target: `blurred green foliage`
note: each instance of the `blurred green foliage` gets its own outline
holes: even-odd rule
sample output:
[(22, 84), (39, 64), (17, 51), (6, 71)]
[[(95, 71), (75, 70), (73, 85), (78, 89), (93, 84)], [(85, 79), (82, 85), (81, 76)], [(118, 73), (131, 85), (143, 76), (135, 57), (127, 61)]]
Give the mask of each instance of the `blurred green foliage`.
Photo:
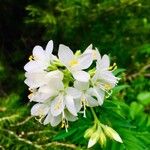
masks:
[[(21, 150), (36, 149), (62, 149), (66, 150), (71, 149), (86, 149), (87, 141), (83, 137), (84, 132), (92, 123), (93, 119), (89, 111), (86, 119), (81, 119), (78, 121), (70, 124), (69, 132), (67, 133), (58, 127), (53, 129), (49, 126), (44, 126), (37, 122), (34, 118), (30, 117), (30, 109), (32, 105), (28, 103), (27, 94), (27, 87), (23, 84), (24, 76), (24, 72), (23, 67), (32, 51), (33, 47), (38, 44), (45, 46), (48, 40), (53, 39), (55, 46), (54, 53), (57, 53), (58, 44), (62, 43), (69, 46), (74, 50), (79, 49), (84, 50), (88, 45), (92, 43), (99, 49), (102, 54), (106, 53), (110, 55), (113, 62), (117, 62), (118, 67), (123, 69), (119, 69), (113, 72), (122, 78), (117, 88), (115, 88), (111, 97), (107, 99), (102, 107), (95, 109), (102, 123), (112, 126), (120, 135), (125, 143), (119, 144), (113, 141), (107, 141), (107, 146), (103, 149), (110, 150), (149, 150), (150, 144), (150, 37), (150, 0), (59, 0), (35, 0), (37, 1), (29, 0), (25, 1), (13, 0), (0, 1), (0, 12), (1, 16), (0, 27), (0, 112), (0, 149), (17, 149)], [(98, 143), (93, 149), (101, 149)]]

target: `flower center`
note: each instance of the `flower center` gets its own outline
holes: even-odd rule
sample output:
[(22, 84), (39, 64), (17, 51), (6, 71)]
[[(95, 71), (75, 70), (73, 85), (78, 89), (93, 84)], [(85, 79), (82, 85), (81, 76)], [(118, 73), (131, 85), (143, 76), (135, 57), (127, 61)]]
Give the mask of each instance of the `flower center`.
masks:
[(66, 132), (68, 132), (68, 127), (69, 127), (67, 118), (65, 117), (64, 110), (62, 113), (62, 123), (61, 128), (65, 128)]
[(104, 89), (108, 90), (112, 89), (112, 88), (111, 84), (106, 83), (105, 85), (104, 83)]
[(112, 66), (110, 66), (108, 70), (111, 71), (113, 71), (117, 69), (117, 66), (115, 62)]
[(86, 117), (86, 106), (88, 106), (88, 103), (85, 97), (86, 96), (82, 96), (81, 100), (81, 104), (83, 107), (83, 117), (87, 118)]
[(92, 55), (93, 59), (97, 59), (97, 54), (95, 50), (92, 50)]
[(72, 61), (71, 59), (69, 63), (70, 67), (72, 67), (78, 64), (79, 63), (76, 59), (72, 59)]
[(34, 59), (33, 55), (30, 55), (29, 57), (29, 61), (35, 60)]
[(62, 98), (63, 97), (59, 98), (58, 103), (54, 106), (54, 110), (59, 110), (61, 108), (62, 102)]
[(29, 56), (29, 61), (35, 60), (39, 60), (37, 59), (39, 58), (32, 55)]

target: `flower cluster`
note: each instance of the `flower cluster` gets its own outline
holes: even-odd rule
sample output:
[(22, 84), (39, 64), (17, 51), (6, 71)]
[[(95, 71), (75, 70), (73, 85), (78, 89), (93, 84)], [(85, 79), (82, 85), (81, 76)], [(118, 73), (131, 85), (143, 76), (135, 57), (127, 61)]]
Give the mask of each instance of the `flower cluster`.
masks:
[(29, 58), (30, 61), (24, 66), (25, 72), (26, 70), (25, 77), (26, 77), (25, 82), (29, 87), (31, 94), (28, 96), (30, 100), (37, 103), (32, 107), (31, 112), (33, 116), (39, 117), (39, 121), (40, 121), (44, 124), (51, 124), (51, 126), (56, 126), (60, 123), (62, 123), (62, 127), (68, 128), (68, 121), (74, 121), (78, 119), (78, 112), (83, 113), (83, 116), (86, 117), (86, 107), (93, 107), (97, 106), (102, 105), (105, 97), (111, 94), (111, 89), (118, 83), (118, 78), (113, 75), (112, 71), (115, 67), (114, 65), (110, 67), (110, 61), (108, 55), (101, 56), (97, 48), (93, 49), (92, 45), (88, 46), (82, 54), (79, 50), (74, 54), (69, 47), (61, 44), (59, 46), (58, 52), (58, 56), (52, 55), (53, 47), (53, 42), (52, 40), (48, 42), (45, 50), (40, 46), (35, 46), (33, 50), (33, 54)]

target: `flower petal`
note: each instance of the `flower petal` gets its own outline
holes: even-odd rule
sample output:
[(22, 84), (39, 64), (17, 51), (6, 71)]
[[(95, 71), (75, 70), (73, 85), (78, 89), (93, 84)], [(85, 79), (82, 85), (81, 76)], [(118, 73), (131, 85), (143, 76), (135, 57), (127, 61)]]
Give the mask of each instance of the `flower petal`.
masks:
[(51, 107), (51, 112), (53, 116), (57, 116), (61, 114), (63, 111), (65, 106), (63, 100), (64, 102), (64, 98), (63, 95), (61, 95), (57, 96), (54, 100), (53, 99), (51, 105), (50, 109)]
[(44, 66), (41, 64), (35, 61), (30, 61), (24, 66), (24, 70), (28, 72), (39, 72), (43, 71)]
[(101, 60), (98, 60), (97, 63), (97, 69), (100, 70), (107, 70), (109, 68), (110, 64), (110, 60), (108, 56), (109, 55), (104, 55)]
[(77, 113), (74, 102), (73, 97), (69, 95), (66, 95), (65, 98), (65, 103), (68, 110), (72, 115), (77, 116)]
[(66, 90), (67, 95), (69, 95), (76, 99), (77, 97), (78, 99), (81, 95), (81, 92), (75, 88), (71, 87), (67, 88), (67, 92)]
[(113, 72), (108, 71), (104, 71), (99, 74), (99, 78), (103, 80), (101, 81), (108, 82), (106, 83), (111, 84), (112, 88), (113, 87), (118, 83), (118, 78), (115, 77), (112, 73)]
[(65, 110), (64, 112), (65, 118), (69, 121), (73, 122), (77, 120), (79, 118), (75, 116), (70, 113), (69, 111)]
[(45, 50), (47, 55), (51, 55), (53, 50), (53, 41), (51, 39), (47, 44), (46, 49)]
[(31, 88), (34, 89), (32, 88), (36, 88), (45, 84), (46, 82), (47, 84), (47, 81), (45, 77), (46, 73), (45, 72), (37, 73), (30, 73), (26, 72), (25, 74), (26, 78), (24, 82)]
[(93, 49), (93, 45), (91, 43), (86, 49), (84, 52), (85, 53), (87, 53)]
[(68, 66), (69, 65), (69, 61), (74, 57), (74, 55), (70, 48), (62, 44), (59, 45), (58, 56), (59, 58), (62, 63), (66, 66), (67, 65)]
[(90, 95), (86, 95), (86, 99), (89, 107), (94, 107), (99, 105), (98, 101), (91, 96)]
[(83, 54), (91, 53), (92, 55), (93, 60), (99, 60), (97, 59), (101, 60), (101, 56), (98, 49), (96, 47), (94, 51), (93, 47), (91, 43), (86, 49)]
[(89, 87), (89, 82), (83, 82), (75, 81), (74, 83), (74, 87), (77, 89), (82, 90), (80, 91), (87, 90)]
[(47, 73), (47, 77), (50, 78), (61, 80), (63, 80), (63, 76), (64, 76), (62, 72), (58, 70), (53, 70), (55, 71), (49, 71), (51, 72)]
[(79, 98), (77, 99), (74, 100), (74, 101), (77, 113), (78, 112), (81, 110), (82, 106), (81, 99)]
[[(78, 68), (79, 70), (86, 69), (91, 65), (93, 61), (92, 54), (93, 53), (85, 53), (87, 54), (83, 54), (77, 58), (77, 59), (79, 63)], [(76, 66), (76, 68), (77, 68), (77, 67)]]
[(77, 72), (73, 72), (73, 77), (77, 80), (81, 82), (88, 82), (90, 78), (90, 76), (87, 72), (83, 71), (75, 71)]
[(35, 60), (43, 60), (45, 57), (45, 52), (41, 46), (35, 46), (33, 49), (33, 55)]
[(89, 95), (92, 95), (96, 97), (98, 101), (99, 105), (102, 105), (104, 100), (105, 92), (103, 90), (95, 88), (90, 88), (88, 92), (91, 94)]
[(56, 80), (54, 79), (50, 79), (47, 83), (50, 88), (54, 90), (59, 91), (64, 89), (64, 85), (62, 81), (57, 79)]
[(48, 124), (49, 123), (50, 123), (52, 127), (56, 126), (60, 123), (62, 118), (61, 115), (55, 116), (57, 117), (52, 116), (51, 112), (49, 111), (47, 116), (46, 117), (44, 121), (44, 125)]
[[(57, 95), (58, 93), (59, 92), (47, 85), (43, 85), (45, 86), (41, 86), (38, 91), (40, 94), (41, 92), (41, 96), (42, 95), (46, 98), (46, 97), (49, 98)], [(44, 96), (44, 95), (45, 95), (46, 96)]]
[(50, 98), (50, 94), (48, 93), (34, 92), (36, 93), (32, 93), (27, 97), (31, 100), (30, 101), (40, 102), (44, 102)]
[(45, 104), (42, 104), (38, 103), (34, 105), (31, 109), (31, 115), (36, 116), (44, 116), (48, 113), (49, 109), (49, 106)]

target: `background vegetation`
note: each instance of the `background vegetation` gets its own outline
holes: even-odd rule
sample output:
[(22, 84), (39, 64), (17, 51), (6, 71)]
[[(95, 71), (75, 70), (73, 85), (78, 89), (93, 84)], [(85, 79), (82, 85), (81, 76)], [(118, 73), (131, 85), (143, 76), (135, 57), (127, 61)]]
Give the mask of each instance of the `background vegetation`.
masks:
[[(96, 110), (102, 122), (111, 126), (120, 134), (124, 142), (122, 145), (108, 139), (107, 146), (103, 149), (110, 150), (150, 150), (150, 37), (150, 0), (58, 0), (21, 0), (6, 0), (0, 2), (0, 91), (0, 149), (22, 150), (39, 149), (55, 149), (60, 150), (76, 149), (82, 150), (86, 149), (87, 141), (83, 137), (84, 132), (92, 123), (93, 118), (89, 112), (87, 119), (82, 119), (74, 123), (70, 124), (69, 132), (67, 133), (59, 127), (53, 129), (49, 126), (43, 126), (30, 116), (30, 109), (33, 104), (29, 104), (27, 86), (24, 85), (24, 72), (23, 67), (28, 60), (28, 57), (31, 53), (34, 46), (38, 44), (44, 47), (49, 40), (53, 38), (55, 46), (54, 53), (57, 53), (58, 44), (62, 43), (69, 46), (74, 50), (79, 49), (84, 50), (88, 45), (92, 43), (99, 49), (102, 54), (106, 53), (111, 56), (112, 62), (116, 62), (119, 68), (115, 73), (122, 78), (118, 87), (115, 88), (111, 97), (105, 101), (104, 105)], [(97, 145), (91, 149), (102, 149)]]

